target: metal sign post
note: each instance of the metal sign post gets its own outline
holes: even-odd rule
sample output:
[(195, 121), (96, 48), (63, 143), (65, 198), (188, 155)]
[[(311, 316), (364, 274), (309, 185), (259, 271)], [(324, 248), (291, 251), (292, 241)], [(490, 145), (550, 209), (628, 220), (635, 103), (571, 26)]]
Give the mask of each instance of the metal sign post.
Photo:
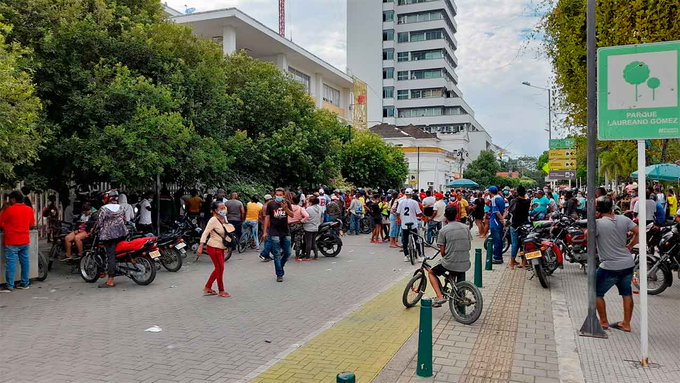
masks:
[(648, 320), (647, 267), (647, 247), (646, 218), (647, 214), (646, 197), (646, 175), (645, 171), (646, 163), (646, 145), (645, 140), (638, 140), (638, 195), (640, 198), (638, 203), (639, 234), (639, 263), (640, 309), (641, 318), (640, 319), (641, 361), (642, 367), (648, 367)]
[(647, 266), (646, 224), (647, 220), (646, 191), (646, 140), (680, 138), (680, 65), (680, 41), (601, 48), (598, 52), (598, 107), (599, 125), (598, 136), (600, 140), (638, 140), (638, 190), (640, 199), (638, 216), (639, 222), (639, 260), (641, 365), (646, 368), (649, 364)]

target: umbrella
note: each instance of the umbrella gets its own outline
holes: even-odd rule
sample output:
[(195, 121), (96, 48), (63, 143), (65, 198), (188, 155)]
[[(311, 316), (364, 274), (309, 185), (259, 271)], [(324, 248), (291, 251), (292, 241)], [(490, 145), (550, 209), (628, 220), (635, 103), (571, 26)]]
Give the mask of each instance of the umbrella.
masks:
[[(652, 165), (645, 168), (645, 172), (648, 179), (652, 180), (661, 181), (675, 182), (680, 181), (680, 166), (673, 164), (668, 163), (666, 164), (662, 164)], [(638, 172), (634, 172), (631, 176), (633, 178), (638, 178)]]
[(471, 180), (467, 179), (459, 179), (454, 181), (446, 187), (450, 188), (479, 188), (479, 185), (475, 182)]

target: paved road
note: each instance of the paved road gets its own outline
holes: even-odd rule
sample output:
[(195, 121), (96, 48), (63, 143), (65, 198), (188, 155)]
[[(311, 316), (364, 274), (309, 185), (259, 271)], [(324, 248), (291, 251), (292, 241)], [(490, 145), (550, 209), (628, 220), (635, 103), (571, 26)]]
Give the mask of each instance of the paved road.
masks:
[[(119, 278), (117, 288), (104, 291), (82, 281), (79, 275), (69, 275), (60, 264), (44, 283), (34, 283), (30, 290), (0, 296), (0, 381), (23, 382), (166, 382), (211, 381), (236, 382), (291, 349), (330, 322), (346, 315), (354, 308), (404, 276), (411, 266), (404, 263), (401, 254), (382, 245), (369, 245), (369, 236), (345, 237), (346, 245), (339, 257), (310, 262), (288, 264), (285, 283), (276, 283), (272, 263), (261, 263), (254, 252), (234, 256), (226, 266), (226, 285), (233, 298), (202, 297), (201, 289), (212, 268), (207, 257), (194, 264), (192, 255), (179, 273), (159, 272), (153, 284), (146, 287), (138, 286), (126, 278)], [(154, 325), (161, 327), (163, 332), (153, 333), (143, 331)]]

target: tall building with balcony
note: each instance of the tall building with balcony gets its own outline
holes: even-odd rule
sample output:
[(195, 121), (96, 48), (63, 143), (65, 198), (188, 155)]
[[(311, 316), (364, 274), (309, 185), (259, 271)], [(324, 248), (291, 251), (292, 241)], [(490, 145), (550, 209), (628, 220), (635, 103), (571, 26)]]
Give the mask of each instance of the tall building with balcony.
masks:
[(458, 26), (455, 18), (458, 10), (454, 0), (348, 0), (347, 25), (347, 54), (348, 72), (366, 82), (368, 89), (368, 114), (369, 126), (388, 124), (397, 127), (414, 126), (439, 137), (438, 145), (445, 151), (465, 153), (466, 164), (475, 159), (482, 150), (494, 150), (491, 138), (474, 116), (474, 111), (465, 101), (458, 85), (459, 78), (456, 72), (458, 61), (456, 54), (458, 43), (455, 37)]

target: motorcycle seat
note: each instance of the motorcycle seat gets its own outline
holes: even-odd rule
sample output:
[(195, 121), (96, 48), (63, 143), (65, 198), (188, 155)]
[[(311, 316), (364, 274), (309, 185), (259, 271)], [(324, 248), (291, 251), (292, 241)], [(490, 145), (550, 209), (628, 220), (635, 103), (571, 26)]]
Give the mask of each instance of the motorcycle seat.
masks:
[(326, 223), (322, 223), (319, 227), (319, 231), (321, 231), (323, 229), (329, 228), (333, 226), (336, 223), (334, 222), (324, 222)]
[(534, 228), (545, 228), (549, 227), (553, 225), (553, 221), (537, 221), (533, 223)]
[(140, 250), (149, 240), (155, 240), (155, 238), (144, 237), (142, 238), (135, 239), (131, 241), (123, 241), (117, 244), (116, 249), (116, 253), (125, 253)]

